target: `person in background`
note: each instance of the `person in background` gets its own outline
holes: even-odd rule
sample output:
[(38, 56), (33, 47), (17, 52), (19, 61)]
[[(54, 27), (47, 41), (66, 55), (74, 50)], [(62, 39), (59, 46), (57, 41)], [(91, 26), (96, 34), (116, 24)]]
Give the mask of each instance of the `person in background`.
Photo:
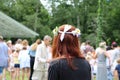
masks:
[(97, 70), (96, 67), (97, 69), (97, 64), (96, 59), (93, 58), (91, 52), (88, 52), (86, 56), (85, 57), (86, 59), (89, 63), (91, 67), (92, 79), (92, 80), (96, 78), (96, 74)]
[(87, 54), (85, 53), (86, 47), (86, 46), (85, 42), (82, 42), (80, 46), (81, 53), (86, 57)]
[(22, 46), (22, 50), (24, 46), (25, 47), (26, 47), (28, 51), (29, 47), (29, 43), (28, 40), (24, 39), (21, 44)]
[(100, 41), (99, 46), (96, 50), (94, 56), (94, 58), (97, 58), (97, 73), (96, 80), (107, 80), (107, 72), (106, 61), (106, 57), (108, 57), (109, 61), (109, 65), (110, 63), (110, 55), (107, 53), (106, 48), (106, 42), (101, 42)]
[(30, 59), (30, 80), (32, 80), (31, 77), (32, 79), (32, 75), (34, 71), (33, 67), (34, 65), (35, 57), (37, 46), (42, 42), (40, 41), (42, 40), (38, 39), (34, 42), (36, 43), (33, 43), (30, 47), (29, 51)]
[(109, 54), (111, 62), (111, 64), (109, 64), (109, 58), (107, 56), (106, 60), (107, 72), (107, 76), (108, 80), (113, 80), (113, 74), (111, 70), (112, 62), (112, 51), (113, 51), (111, 47), (112, 46), (107, 46), (107, 48), (106, 49), (108, 54)]
[(120, 58), (120, 51), (117, 43), (116, 42), (112, 42), (111, 46), (112, 46), (113, 49), (111, 55), (112, 64), (111, 69), (112, 73), (113, 73), (117, 64), (117, 59)]
[[(85, 54), (87, 54), (89, 52), (92, 54), (94, 54), (95, 51), (94, 50), (93, 45), (92, 47), (89, 40), (87, 40), (85, 44), (85, 51), (84, 49)], [(86, 55), (85, 55), (85, 56), (86, 56)]]
[(7, 41), (8, 49), (8, 53), (9, 55), (12, 54), (13, 46), (12, 45), (12, 41), (10, 40)]
[(32, 77), (32, 80), (47, 80), (47, 76), (48, 64), (50, 62), (49, 55), (50, 53), (48, 51), (48, 46), (50, 45), (52, 38), (50, 36), (46, 35), (45, 35), (43, 40), (42, 43), (37, 46), (37, 48), (35, 56), (34, 70)]
[(12, 53), (12, 42), (13, 41), (9, 40), (5, 43), (7, 43), (8, 49), (8, 54), (9, 58), (8, 63), (8, 67), (6, 68), (4, 68), (3, 73), (3, 79), (7, 80), (6, 79), (6, 72), (9, 71), (10, 58), (10, 54)]
[(9, 62), (8, 71), (10, 72), (10, 76), (11, 80), (14, 80), (14, 74), (15, 70), (14, 72), (14, 67), (13, 54), (13, 50), (14, 52), (12, 42), (13, 41), (9, 40), (7, 41), (8, 49), (9, 58)]
[(8, 47), (6, 43), (4, 41), (2, 36), (0, 36), (0, 80), (2, 80), (3, 74), (3, 69), (8, 67), (8, 62), (9, 58), (8, 51)]
[(114, 73), (114, 79), (116, 80), (120, 80), (120, 57), (118, 60), (117, 58), (117, 63), (118, 63), (115, 68)]
[(54, 37), (52, 47), (52, 54), (53, 58), (49, 65), (48, 74), (48, 80), (91, 80), (91, 68), (89, 62), (85, 59), (83, 54), (80, 51), (79, 41), (78, 37), (80, 36), (80, 30), (71, 25), (66, 24), (64, 25), (63, 25), (58, 28), (56, 27), (53, 31)]
[(14, 80), (20, 80), (20, 63), (18, 59), (19, 54), (20, 50), (19, 48), (17, 49), (16, 47), (16, 49), (13, 53), (12, 58), (13, 56), (14, 69)]
[(15, 80), (15, 75), (14, 77), (15, 73), (14, 63), (14, 59), (13, 55), (14, 49), (11, 54), (9, 56), (10, 60), (9, 61), (9, 66), (8, 71), (10, 72), (10, 76), (11, 80)]
[(52, 49), (51, 45), (48, 45), (47, 49), (49, 54), (48, 55), (48, 59), (52, 59)]
[(18, 59), (20, 63), (20, 68), (22, 71), (22, 80), (25, 80), (25, 75), (27, 79), (28, 80), (29, 80), (30, 72), (30, 57), (28, 53), (29, 53), (29, 49), (28, 51), (27, 46), (23, 46), (22, 50), (20, 50), (19, 54)]
[(15, 44), (14, 47), (16, 49), (17, 49), (21, 50), (22, 48), (22, 39), (18, 39)]

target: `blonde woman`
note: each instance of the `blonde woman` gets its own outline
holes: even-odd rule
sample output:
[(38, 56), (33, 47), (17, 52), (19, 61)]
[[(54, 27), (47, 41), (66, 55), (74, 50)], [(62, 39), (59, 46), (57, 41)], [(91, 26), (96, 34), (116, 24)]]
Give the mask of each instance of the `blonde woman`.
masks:
[[(95, 79), (100, 80), (107, 80), (107, 71), (106, 62), (106, 58), (107, 56), (110, 60), (110, 58), (106, 50), (106, 42), (100, 42), (99, 46), (96, 50), (95, 53), (94, 58), (97, 58), (97, 78)], [(110, 61), (109, 62), (110, 64)]]
[(32, 79), (32, 75), (34, 71), (33, 67), (34, 65), (35, 57), (37, 46), (42, 42), (40, 41), (42, 40), (38, 39), (34, 42), (36, 43), (33, 43), (30, 47), (29, 51), (30, 59), (30, 80), (32, 80), (31, 77)]

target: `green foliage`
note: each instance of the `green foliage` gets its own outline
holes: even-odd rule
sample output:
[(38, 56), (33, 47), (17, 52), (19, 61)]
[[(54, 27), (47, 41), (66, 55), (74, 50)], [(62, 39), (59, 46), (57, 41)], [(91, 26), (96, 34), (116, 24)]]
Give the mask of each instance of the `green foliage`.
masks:
[[(39, 33), (40, 33), (40, 38), (44, 38), (42, 37), (47, 34), (51, 34), (51, 30), (57, 26), (59, 26), (63, 24), (70, 24), (80, 28), (81, 32), (82, 32), (81, 39), (83, 41), (87, 40), (88, 39), (90, 40), (92, 36), (92, 38), (91, 43), (98, 44), (99, 40), (102, 40), (107, 41), (108, 45), (109, 44), (113, 41), (115, 41), (120, 42), (120, 36), (119, 38), (120, 28), (120, 22), (119, 24), (120, 18), (120, 0), (100, 0), (101, 2), (100, 6), (99, 7), (98, 0), (57, 0), (48, 0), (51, 4), (52, 12), (51, 10), (51, 15), (48, 14), (48, 12), (40, 2), (39, 0), (1, 0), (0, 5), (0, 10), (4, 12), (13, 18), (27, 26), (33, 30)], [(99, 26), (101, 27), (98, 27)]]
[(120, 18), (120, 1), (118, 0), (110, 0), (109, 4), (107, 4), (108, 7), (106, 8), (110, 11), (108, 13), (107, 11), (106, 19), (107, 23), (108, 23), (106, 27), (104, 27), (104, 31), (106, 36), (107, 36), (107, 40), (108, 38), (109, 40), (108, 44), (109, 43), (113, 41), (115, 41), (119, 43), (120, 45), (119, 41), (120, 43), (120, 36), (119, 38), (120, 28), (120, 22), (119, 24)]
[[(5, 1), (3, 0), (2, 3), (7, 4), (11, 4), (9, 5), (1, 5), (2, 7), (1, 11), (2, 9), (2, 11), (10, 16), (16, 20), (22, 23), (33, 30), (40, 34), (40, 36), (38, 37), (42, 38), (44, 34), (44, 33), (39, 33), (42, 31), (41, 29), (44, 29), (44, 31), (48, 31), (46, 30), (50, 31), (49, 22), (50, 14), (49, 16), (48, 12), (43, 6), (40, 2), (39, 0), (17, 0), (13, 1), (15, 0), (9, 0), (11, 1), (7, 0)], [(48, 28), (41, 28), (43, 27), (47, 26), (46, 27)]]
[[(51, 24), (50, 24), (52, 29), (56, 26), (58, 26), (67, 23), (75, 25), (75, 26), (80, 28), (82, 32), (82, 41), (84, 41), (91, 38), (89, 36), (94, 34), (97, 36), (93, 36), (95, 40), (90, 40), (93, 42), (91, 43), (98, 44), (101, 40), (107, 41), (108, 45), (109, 44), (113, 41), (120, 40), (120, 38), (117, 36), (119, 32), (113, 31), (115, 28), (119, 30), (119, 12), (120, 12), (119, 10), (120, 6), (119, 8), (120, 1), (118, 0), (108, 0), (110, 1), (104, 0), (99, 0), (99, 3), (98, 0), (82, 0), (84, 1), (77, 0), (69, 1), (72, 2), (68, 4), (67, 0), (62, 1), (60, 0), (49, 0), (52, 1), (52, 11)], [(56, 3), (59, 4), (56, 8)]]
[(42, 34), (40, 36), (42, 40), (44, 36), (47, 35), (51, 36), (54, 35), (50, 32), (52, 32), (50, 28), (46, 26), (41, 26), (39, 34)]

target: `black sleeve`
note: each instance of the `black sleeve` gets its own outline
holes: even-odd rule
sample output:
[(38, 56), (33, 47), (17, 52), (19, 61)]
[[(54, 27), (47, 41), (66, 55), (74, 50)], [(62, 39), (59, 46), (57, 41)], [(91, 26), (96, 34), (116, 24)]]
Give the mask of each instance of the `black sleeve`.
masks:
[(48, 80), (59, 80), (58, 75), (58, 65), (53, 62), (51, 62), (49, 67), (48, 70)]

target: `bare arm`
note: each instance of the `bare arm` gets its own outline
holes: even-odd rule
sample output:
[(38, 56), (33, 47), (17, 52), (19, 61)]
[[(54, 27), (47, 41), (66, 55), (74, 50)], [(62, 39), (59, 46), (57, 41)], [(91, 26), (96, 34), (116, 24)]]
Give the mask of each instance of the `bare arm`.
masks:
[(119, 80), (118, 73), (118, 71), (116, 69), (114, 72), (114, 80)]
[(97, 53), (95, 51), (93, 54), (92, 52), (92, 56), (95, 60), (97, 57)]

